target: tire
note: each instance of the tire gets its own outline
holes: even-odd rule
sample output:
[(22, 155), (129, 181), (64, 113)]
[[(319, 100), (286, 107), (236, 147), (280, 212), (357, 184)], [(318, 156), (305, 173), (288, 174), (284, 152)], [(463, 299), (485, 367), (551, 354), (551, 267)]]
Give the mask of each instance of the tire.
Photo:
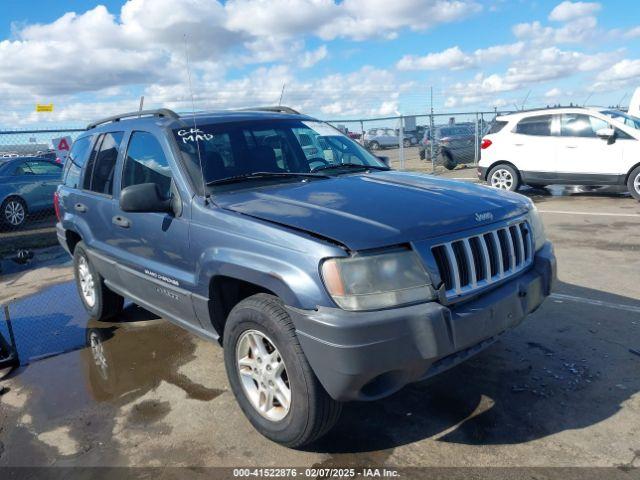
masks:
[(516, 169), (509, 165), (505, 164), (499, 164), (491, 169), (487, 175), (487, 183), (492, 187), (510, 191), (516, 191), (520, 184), (520, 179), (519, 174)]
[(124, 302), (123, 297), (112, 291), (105, 285), (103, 277), (98, 273), (92, 264), (86, 252), (86, 246), (81, 240), (75, 247), (73, 257), (74, 271), (74, 275), (78, 292), (84, 307), (89, 315), (96, 320), (105, 320), (118, 314), (122, 311)]
[[(225, 326), (223, 342), (225, 365), (231, 388), (242, 410), (257, 431), (273, 441), (288, 447), (296, 448), (310, 443), (327, 433), (337, 422), (342, 406), (328, 395), (314, 374), (299, 344), (292, 321), (278, 298), (271, 295), (260, 293), (247, 298), (236, 305), (230, 313)], [(270, 398), (259, 392), (276, 391), (282, 392), (288, 387), (289, 406), (287, 396), (273, 392), (273, 399), (260, 411), (261, 398)], [(268, 360), (259, 360), (266, 355), (255, 354), (257, 342), (269, 353)], [(280, 383), (280, 389), (265, 387)], [(278, 376), (277, 371), (284, 371)]]
[(453, 170), (457, 166), (457, 162), (452, 158), (451, 154), (447, 153), (443, 153), (442, 155), (443, 159), (443, 166), (448, 170)]
[(406, 147), (410, 147), (411, 145), (411, 140), (409, 139), (404, 139), (403, 141), (403, 145), (406, 149)]
[(640, 166), (633, 170), (630, 174), (628, 178), (627, 185), (629, 191), (634, 198), (640, 201)]
[(24, 226), (27, 216), (27, 207), (25, 201), (18, 197), (8, 197), (2, 204), (0, 210), (2, 217), (1, 221), (3, 225), (9, 228), (16, 229)]
[(419, 153), (419, 157), (421, 160), (425, 160), (426, 158), (426, 154), (425, 150), (420, 150)]
[(376, 141), (371, 141), (369, 144), (369, 148), (372, 150), (379, 150), (380, 148), (380, 146), (378, 142)]

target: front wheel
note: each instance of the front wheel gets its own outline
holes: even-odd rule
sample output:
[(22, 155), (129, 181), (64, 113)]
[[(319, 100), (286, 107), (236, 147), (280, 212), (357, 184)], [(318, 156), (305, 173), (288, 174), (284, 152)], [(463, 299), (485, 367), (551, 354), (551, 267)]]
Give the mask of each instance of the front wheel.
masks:
[(316, 378), (300, 346), (291, 319), (278, 298), (267, 294), (257, 294), (238, 303), (230, 313), (224, 331), (224, 353), (225, 365), (231, 388), (243, 412), (255, 428), (264, 436), (287, 447), (299, 447), (310, 443), (327, 433), (337, 421), (341, 410), (341, 405), (330, 397)]
[(627, 183), (628, 189), (632, 196), (636, 199), (640, 201), (640, 165), (630, 173)]
[(495, 188), (511, 191), (516, 191), (519, 186), (519, 176), (516, 170), (512, 167), (506, 164), (502, 164), (494, 167), (490, 170), (487, 177), (489, 185)]
[(379, 142), (373, 141), (369, 143), (369, 148), (372, 150), (379, 150), (380, 148)]
[(406, 147), (410, 147), (411, 146), (411, 142), (410, 139), (404, 139), (403, 141), (403, 145), (406, 149)]
[(123, 297), (110, 290), (105, 284), (103, 278), (96, 270), (92, 264), (87, 254), (85, 244), (81, 241), (75, 247), (73, 254), (75, 279), (78, 291), (83, 304), (88, 314), (93, 318), (97, 320), (104, 320), (116, 315), (122, 311), (124, 302)]

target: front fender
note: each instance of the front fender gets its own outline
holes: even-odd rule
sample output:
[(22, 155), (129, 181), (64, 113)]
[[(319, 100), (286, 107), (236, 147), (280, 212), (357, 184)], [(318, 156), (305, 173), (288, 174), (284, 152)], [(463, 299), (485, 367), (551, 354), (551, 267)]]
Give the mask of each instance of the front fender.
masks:
[(229, 277), (248, 282), (262, 287), (274, 293), (286, 304), (300, 309), (315, 309), (319, 304), (332, 305), (320, 278), (317, 259), (305, 257), (298, 252), (292, 252), (289, 257), (279, 258), (254, 252), (230, 248), (211, 248), (202, 253), (198, 261), (197, 274), (199, 289), (203, 295), (208, 295), (208, 290), (211, 279), (217, 276)]

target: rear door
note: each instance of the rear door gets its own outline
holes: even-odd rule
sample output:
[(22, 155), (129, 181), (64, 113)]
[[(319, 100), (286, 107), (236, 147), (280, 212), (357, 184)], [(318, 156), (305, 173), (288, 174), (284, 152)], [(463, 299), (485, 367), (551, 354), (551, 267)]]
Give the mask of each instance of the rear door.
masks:
[(557, 132), (557, 118), (549, 114), (525, 117), (518, 122), (512, 134), (505, 137), (503, 141), (509, 151), (506, 160), (512, 161), (521, 173), (525, 182), (546, 182), (553, 183), (555, 179), (556, 165), (556, 149), (558, 141)]
[(113, 183), (116, 165), (124, 135), (123, 131), (101, 133), (94, 143), (93, 148), (86, 164), (80, 190), (76, 192), (70, 206), (81, 229), (85, 243), (89, 246), (89, 254), (93, 254), (92, 261), (100, 273), (107, 279), (113, 279), (117, 274), (114, 266), (117, 239), (111, 221), (113, 214)]
[(624, 147), (626, 142), (622, 139), (614, 141), (597, 137), (597, 131), (604, 128), (614, 128), (609, 122), (591, 115), (580, 113), (566, 113), (561, 115), (560, 124), (560, 133), (557, 156), (557, 172), (559, 177), (567, 183), (582, 184), (599, 184), (616, 183), (620, 175), (627, 172), (624, 166)]
[[(123, 212), (116, 201), (114, 205), (113, 217), (109, 224), (117, 239), (119, 276), (121, 285), (133, 297), (142, 303), (155, 306), (159, 313), (164, 314), (199, 325), (194, 316), (189, 290), (193, 290), (195, 263), (194, 256), (189, 248), (189, 210), (184, 208), (181, 216), (157, 212)], [(133, 131), (130, 136), (124, 158), (118, 194), (128, 186), (154, 182), (165, 199), (179, 194), (175, 186), (169, 161), (170, 151), (153, 133), (145, 131)]]

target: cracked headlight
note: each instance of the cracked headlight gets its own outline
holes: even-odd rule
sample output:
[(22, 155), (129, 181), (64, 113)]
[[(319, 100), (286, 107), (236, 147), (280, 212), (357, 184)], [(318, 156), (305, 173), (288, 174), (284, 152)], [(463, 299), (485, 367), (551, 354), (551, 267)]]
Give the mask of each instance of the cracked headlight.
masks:
[(534, 251), (540, 250), (544, 245), (547, 239), (545, 233), (543, 224), (538, 211), (535, 205), (531, 202), (529, 213), (529, 223), (531, 227), (534, 238)]
[(322, 264), (321, 269), (323, 280), (333, 300), (344, 310), (371, 310), (433, 300), (435, 296), (431, 281), (418, 256), (413, 250), (399, 250), (386, 253), (356, 255), (351, 257), (326, 259)]

